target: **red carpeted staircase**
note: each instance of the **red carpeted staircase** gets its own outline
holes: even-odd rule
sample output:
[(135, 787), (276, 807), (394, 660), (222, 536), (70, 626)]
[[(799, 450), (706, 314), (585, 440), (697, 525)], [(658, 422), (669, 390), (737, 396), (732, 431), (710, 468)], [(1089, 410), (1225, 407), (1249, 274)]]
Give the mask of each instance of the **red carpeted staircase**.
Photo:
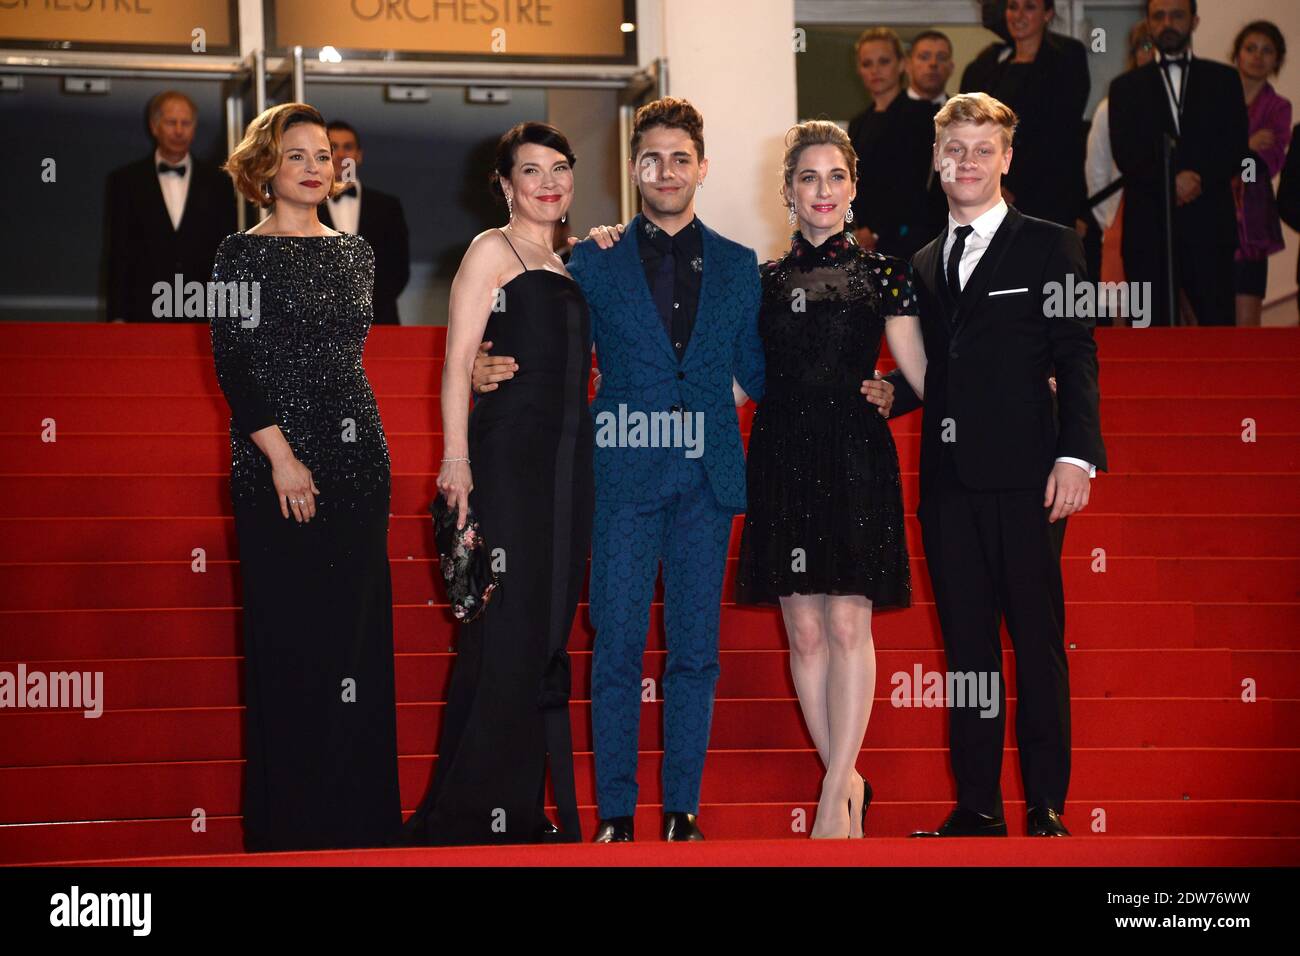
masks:
[[(1089, 510), (1071, 519), (1064, 557), (1073, 702), (1074, 767), (1066, 816), (1074, 841), (907, 841), (894, 838), (940, 821), (952, 799), (943, 709), (893, 706), (893, 674), (944, 669), (916, 518), (907, 519), (917, 606), (874, 619), (879, 674), (874, 709), (859, 766), (876, 787), (865, 841), (811, 844), (796, 824), (815, 809), (821, 772), (794, 698), (778, 614), (723, 605), (722, 670), (700, 815), (710, 842), (683, 850), (658, 844), (660, 704), (643, 707), (639, 843), (634, 846), (380, 851), (276, 856), (275, 862), (454, 864), (746, 863), (1043, 864), (1296, 864), (1300, 855), (1300, 329), (1106, 330), (1099, 330), (1103, 424), (1113, 471), (1097, 477)], [(216, 384), (204, 326), (2, 324), (0, 332), (0, 670), (103, 672), (103, 715), (89, 720), (78, 710), (0, 708), (0, 863), (187, 858), (186, 862), (270, 862), (240, 855), (241, 683), (238, 569), (228, 497), (228, 412)], [(440, 452), (438, 396), (443, 329), (376, 328), (365, 354), (392, 451), (394, 475), (390, 551), (394, 576), (401, 788), (409, 812), (430, 776), (449, 669), (453, 629), (438, 584), (427, 511)], [(588, 834), (595, 820), (589, 705), (591, 631), (584, 603), (574, 624), (575, 687), (572, 708), (580, 801)], [(895, 423), (909, 516), (916, 507), (919, 414)], [(1023, 797), (1013, 748), (1003, 764), (1011, 834), (1023, 833)], [(655, 605), (646, 676), (662, 676), (661, 606)], [(1008, 650), (1008, 697), (1016, 694)]]

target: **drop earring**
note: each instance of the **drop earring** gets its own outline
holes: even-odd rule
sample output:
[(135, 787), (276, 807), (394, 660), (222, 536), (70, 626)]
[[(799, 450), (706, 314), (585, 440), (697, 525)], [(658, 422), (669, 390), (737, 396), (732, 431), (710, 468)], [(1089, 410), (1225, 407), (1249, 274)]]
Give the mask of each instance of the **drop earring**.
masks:
[(845, 220), (846, 224), (851, 224), (854, 220), (854, 214), (853, 210), (851, 206), (846, 209)]
[(508, 211), (508, 219), (513, 219), (513, 206), (511, 196), (507, 194), (505, 198), (507, 203)]
[(789, 225), (794, 226), (797, 221), (797, 217), (794, 204), (790, 203), (788, 207), (788, 213)]

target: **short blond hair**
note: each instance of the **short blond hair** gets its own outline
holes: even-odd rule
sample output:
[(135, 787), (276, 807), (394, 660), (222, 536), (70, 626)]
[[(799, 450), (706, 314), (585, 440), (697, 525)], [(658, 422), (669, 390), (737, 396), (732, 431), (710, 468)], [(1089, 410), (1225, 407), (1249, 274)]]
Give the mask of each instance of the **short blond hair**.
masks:
[(867, 28), (858, 37), (854, 45), (855, 56), (860, 55), (861, 48), (868, 42), (885, 42), (891, 46), (897, 58), (901, 61), (905, 57), (903, 45), (899, 36), (892, 28), (881, 26)]
[(942, 106), (934, 118), (936, 144), (940, 141), (943, 130), (956, 123), (976, 124), (991, 123), (1002, 126), (1004, 149), (1011, 148), (1018, 121), (1016, 113), (1006, 104), (983, 92), (955, 94)]
[[(236, 188), (248, 201), (265, 208), (273, 206), (276, 198), (267, 194), (268, 185), (278, 172), (282, 161), (282, 141), (285, 134), (292, 127), (305, 124), (319, 125), (324, 131), (326, 124), (321, 114), (313, 107), (305, 103), (291, 102), (268, 108), (250, 122), (242, 140), (221, 168), (230, 175)], [(336, 177), (331, 186), (329, 197), (333, 198), (348, 185)]]

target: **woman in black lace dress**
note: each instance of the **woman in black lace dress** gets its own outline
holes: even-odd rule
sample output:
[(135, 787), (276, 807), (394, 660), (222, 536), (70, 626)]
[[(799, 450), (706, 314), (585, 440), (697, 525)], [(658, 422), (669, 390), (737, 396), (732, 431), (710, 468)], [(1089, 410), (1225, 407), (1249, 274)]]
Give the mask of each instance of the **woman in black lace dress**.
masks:
[(848, 137), (832, 122), (809, 122), (793, 128), (787, 139), (783, 196), (798, 227), (789, 253), (762, 268), (763, 300), (759, 323), (766, 360), (766, 391), (753, 420), (747, 463), (748, 504), (737, 575), (736, 598), (739, 603), (780, 604), (791, 647), (791, 671), (805, 721), (826, 769), (812, 837), (860, 837), (871, 787), (854, 769), (871, 711), (875, 679), (872, 607), (909, 607), (911, 592), (897, 452), (885, 420), (859, 393), (861, 381), (871, 379), (883, 336), (912, 388), (922, 395), (925, 359), (908, 263), (861, 249), (844, 227), (856, 189), (856, 157)]
[(249, 231), (228, 236), (218, 248), (213, 278), (222, 288), (223, 308), (209, 298), (212, 345), (218, 378), (231, 409), (231, 483), (244, 600), (245, 715), (244, 835), (249, 851), (385, 846), (394, 842), (402, 822), (398, 785), (391, 586), (386, 544), (390, 494), (390, 462), (377, 405), (362, 366), (362, 351), (372, 320), (373, 252), (364, 239), (327, 230), (317, 219), (317, 206), (336, 188), (324, 121), (312, 107), (290, 102), (258, 115), (225, 166), (242, 194), (273, 212)]

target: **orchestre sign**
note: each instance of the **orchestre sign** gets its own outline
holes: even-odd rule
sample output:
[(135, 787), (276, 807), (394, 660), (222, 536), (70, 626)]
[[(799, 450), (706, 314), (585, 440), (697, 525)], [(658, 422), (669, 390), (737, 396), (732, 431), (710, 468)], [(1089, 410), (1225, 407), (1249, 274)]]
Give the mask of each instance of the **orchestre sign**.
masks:
[(194, 52), (225, 52), (235, 47), (236, 6), (232, 0), (0, 0), (0, 46), (35, 46), (65, 48), (134, 48), (142, 51), (183, 49)]
[(297, 44), (307, 49), (325, 48), (375, 53), (390, 51), (417, 55), (565, 59), (624, 59), (629, 38), (621, 25), (632, 18), (625, 0), (267, 0), (267, 46), (282, 50)]

